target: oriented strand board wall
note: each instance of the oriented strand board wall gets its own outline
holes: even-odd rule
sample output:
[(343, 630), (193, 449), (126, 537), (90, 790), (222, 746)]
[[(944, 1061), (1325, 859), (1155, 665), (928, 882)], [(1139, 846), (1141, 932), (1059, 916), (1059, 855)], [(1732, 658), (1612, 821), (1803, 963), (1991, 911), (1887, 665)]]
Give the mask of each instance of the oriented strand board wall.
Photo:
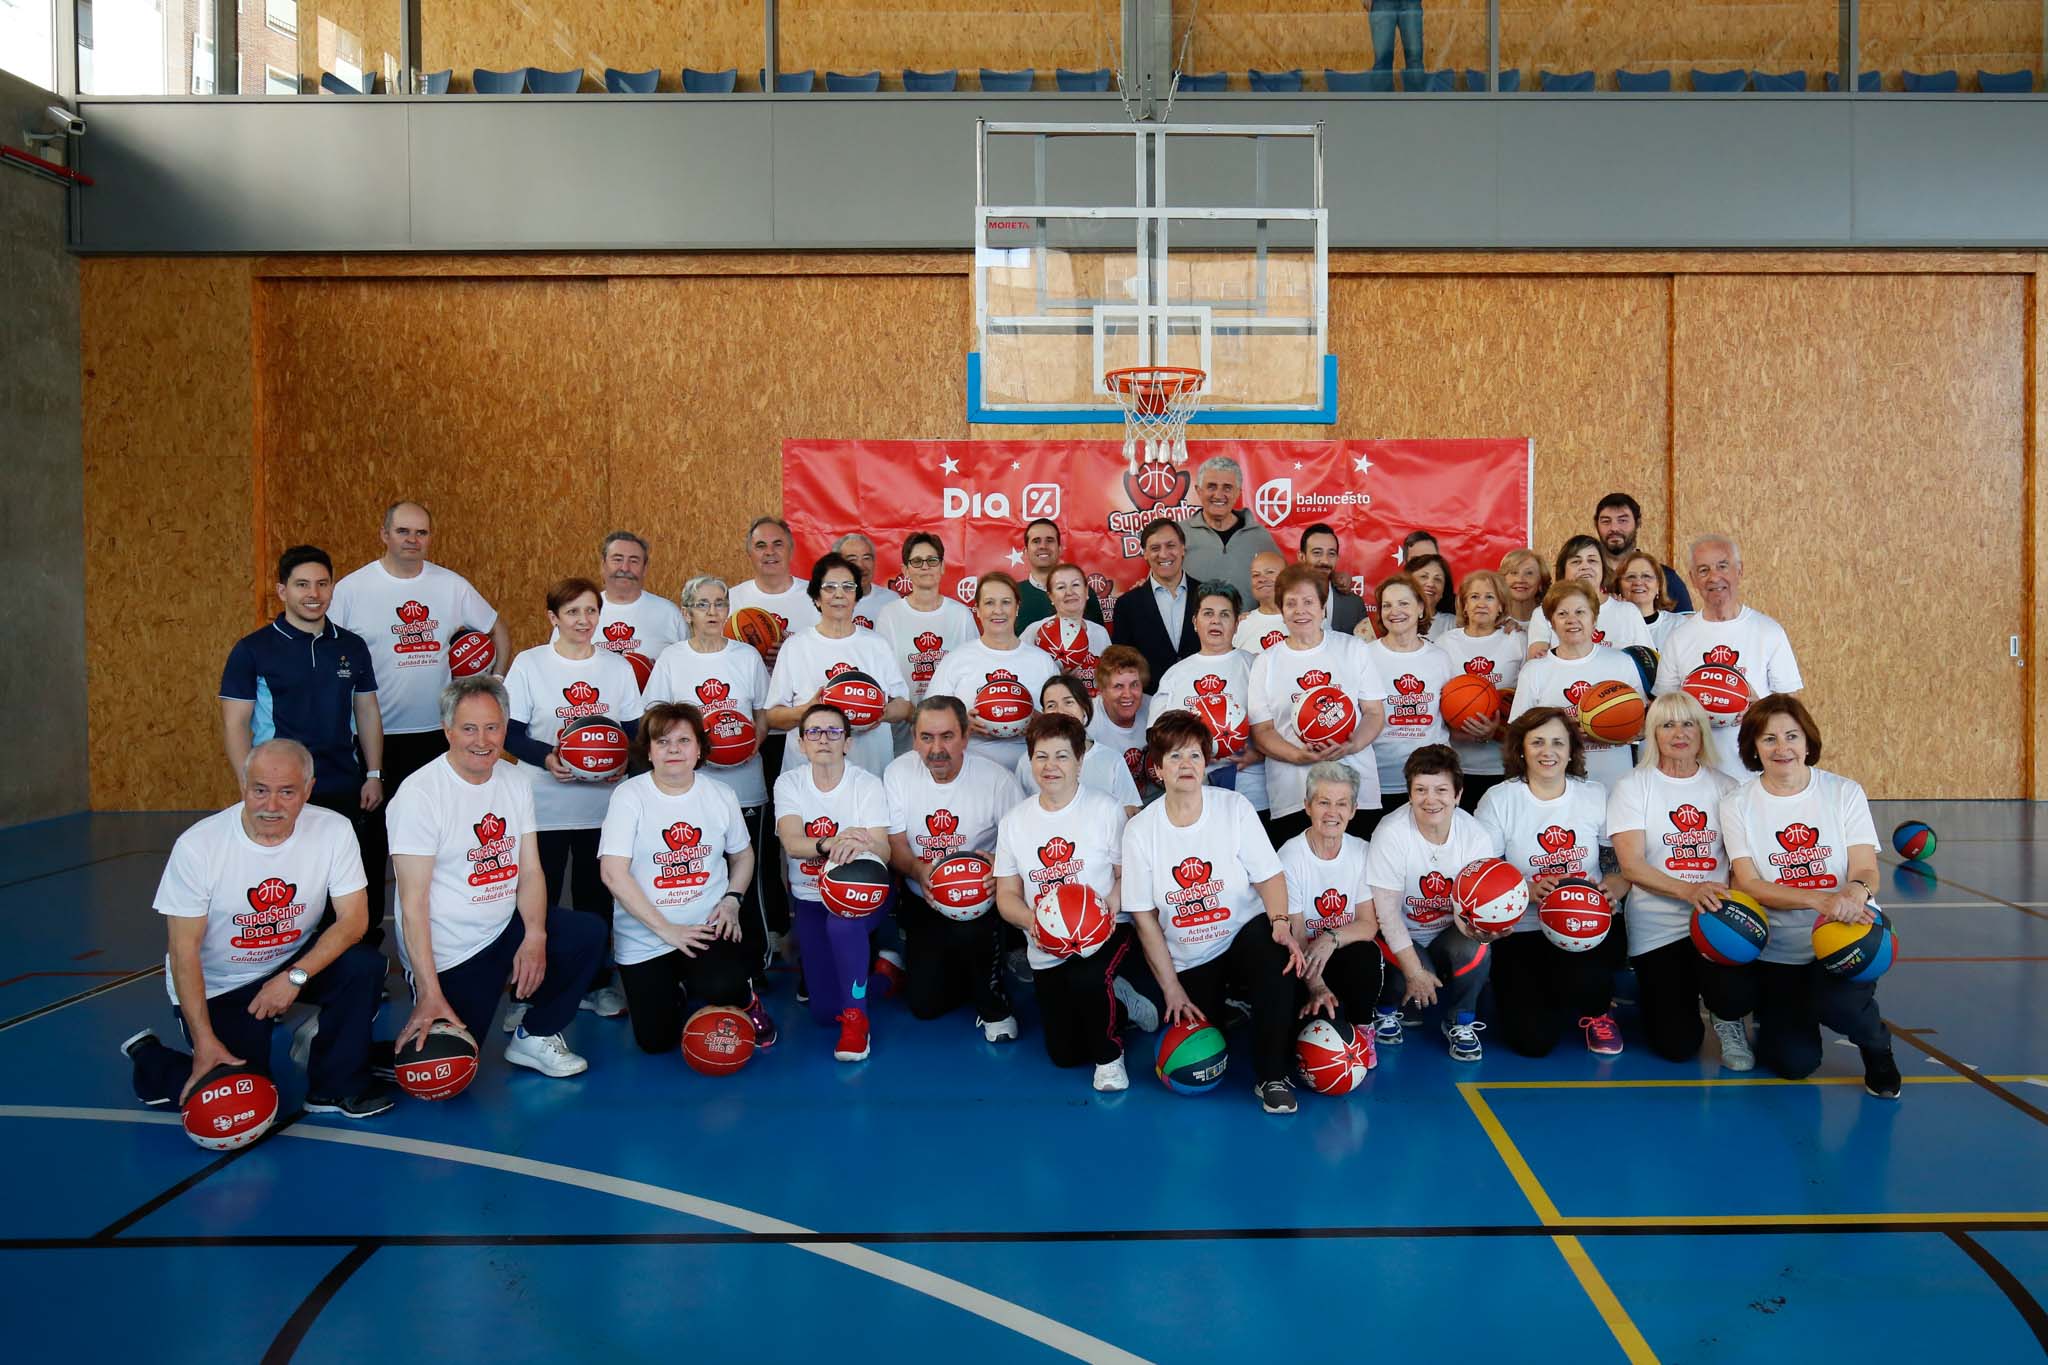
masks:
[(756, 89), (765, 46), (763, 0), (667, 0), (658, 4), (626, 0), (420, 0), (422, 70), (453, 69), (453, 89), (469, 90), (474, 68), (504, 70), (535, 65), (552, 71), (583, 67), (585, 91), (602, 91), (606, 66), (629, 70), (662, 67), (661, 90), (678, 90), (680, 69), (685, 65), (702, 70), (739, 69), (742, 89)]

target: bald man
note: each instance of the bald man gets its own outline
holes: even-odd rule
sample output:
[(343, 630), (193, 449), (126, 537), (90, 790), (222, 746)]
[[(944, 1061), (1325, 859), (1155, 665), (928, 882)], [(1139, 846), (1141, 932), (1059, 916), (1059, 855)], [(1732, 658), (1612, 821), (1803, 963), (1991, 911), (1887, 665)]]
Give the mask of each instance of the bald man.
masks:
[(1286, 637), (1287, 630), (1274, 599), (1277, 578), (1286, 565), (1284, 557), (1277, 551), (1266, 551), (1255, 555), (1250, 562), (1249, 577), (1255, 608), (1240, 618), (1233, 640), (1234, 647), (1256, 655)]

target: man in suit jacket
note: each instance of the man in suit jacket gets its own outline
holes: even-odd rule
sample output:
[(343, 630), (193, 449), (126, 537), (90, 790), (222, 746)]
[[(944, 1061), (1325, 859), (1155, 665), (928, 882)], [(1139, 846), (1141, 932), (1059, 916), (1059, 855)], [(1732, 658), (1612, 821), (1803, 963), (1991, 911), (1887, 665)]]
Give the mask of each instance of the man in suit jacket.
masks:
[(1179, 524), (1163, 518), (1150, 522), (1141, 533), (1140, 544), (1150, 570), (1147, 577), (1118, 597), (1111, 630), (1112, 643), (1132, 646), (1146, 659), (1150, 674), (1146, 691), (1155, 689), (1159, 680), (1177, 660), (1199, 652), (1193, 621), (1196, 609), (1194, 586), (1184, 573), (1185, 539)]
[(1300, 562), (1307, 563), (1324, 575), (1330, 586), (1328, 602), (1329, 630), (1340, 634), (1353, 634), (1368, 614), (1365, 602), (1354, 592), (1339, 570), (1340, 540), (1334, 528), (1320, 521), (1304, 529), (1300, 541)]

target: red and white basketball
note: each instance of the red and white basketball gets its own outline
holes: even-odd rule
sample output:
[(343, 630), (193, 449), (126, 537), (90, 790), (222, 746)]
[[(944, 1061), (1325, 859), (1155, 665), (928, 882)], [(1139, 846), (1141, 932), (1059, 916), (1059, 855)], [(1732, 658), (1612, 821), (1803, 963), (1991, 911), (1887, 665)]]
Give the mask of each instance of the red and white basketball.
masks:
[(707, 760), (715, 766), (730, 767), (743, 764), (754, 757), (759, 747), (759, 738), (751, 716), (740, 710), (722, 709), (708, 713), (704, 716), (708, 738)]
[(1453, 894), (1457, 915), (1468, 929), (1495, 934), (1511, 929), (1523, 918), (1528, 902), (1528, 884), (1517, 869), (1505, 860), (1488, 857), (1474, 860), (1461, 869), (1454, 883)]
[(1707, 664), (1691, 670), (1681, 685), (1683, 691), (1694, 698), (1712, 718), (1736, 718), (1745, 714), (1751, 699), (1746, 677), (1732, 667)]
[(1332, 685), (1313, 687), (1299, 699), (1295, 715), (1296, 730), (1303, 745), (1342, 744), (1350, 738), (1356, 728), (1358, 713), (1352, 698), (1340, 687)]
[(819, 701), (840, 708), (853, 732), (862, 733), (872, 729), (881, 719), (888, 699), (884, 690), (872, 677), (858, 670), (848, 669), (834, 675), (820, 692)]
[(638, 687), (644, 691), (654, 666), (654, 661), (644, 654), (637, 652), (625, 652), (623, 657), (633, 670)]
[(1203, 691), (1199, 681), (1190, 708), (1211, 733), (1216, 759), (1233, 758), (1244, 752), (1249, 742), (1249, 721), (1245, 708), (1236, 696), (1226, 691)]
[(975, 694), (972, 706), (973, 717), (981, 721), (990, 735), (1001, 738), (1014, 738), (1022, 735), (1035, 710), (1029, 690), (1017, 680), (1005, 677), (988, 680)]
[(1084, 883), (1066, 882), (1040, 897), (1034, 909), (1038, 947), (1059, 959), (1092, 956), (1112, 934), (1116, 923), (1096, 892)]
[(714, 1076), (731, 1074), (746, 1064), (754, 1053), (757, 1041), (756, 1030), (749, 1015), (743, 1010), (727, 1006), (706, 1006), (695, 1011), (684, 1025), (681, 1046), (686, 1063), (700, 1073)]
[(473, 676), (487, 671), (495, 661), (495, 649), (489, 634), (472, 629), (465, 629), (454, 635), (449, 648), (449, 672), (452, 677)]
[(992, 903), (992, 894), (987, 885), (987, 879), (992, 873), (992, 863), (978, 854), (967, 853), (945, 860), (932, 870), (927, 879), (932, 908), (947, 918), (961, 922), (973, 921), (986, 914)]
[(864, 856), (828, 866), (818, 876), (819, 897), (828, 911), (843, 918), (856, 919), (866, 918), (882, 908), (889, 898), (893, 884), (892, 874), (878, 858)]
[(1586, 952), (1602, 943), (1612, 927), (1612, 909), (1603, 890), (1588, 879), (1572, 877), (1560, 881), (1543, 901), (1538, 912), (1541, 931), (1549, 941), (1567, 952)]
[(564, 727), (557, 738), (556, 750), (562, 764), (583, 777), (593, 780), (607, 778), (626, 769), (629, 755), (629, 741), (624, 729), (607, 717), (601, 715), (587, 718)]
[(1296, 1058), (1303, 1082), (1316, 1093), (1328, 1095), (1346, 1095), (1365, 1083), (1369, 1069), (1358, 1032), (1350, 1024), (1318, 1017), (1312, 1019), (1298, 1032)]
[(395, 1056), (394, 1076), (399, 1087), (412, 1097), (428, 1101), (439, 1101), (460, 1094), (475, 1077), (478, 1067), (479, 1048), (472, 1035), (459, 1025), (438, 1020), (427, 1033)]
[(247, 1067), (223, 1064), (210, 1071), (194, 1086), (182, 1105), (183, 1128), (195, 1143), (210, 1150), (229, 1151), (248, 1145), (268, 1131), (276, 1119), (280, 1099), (274, 1083), (265, 1075)]

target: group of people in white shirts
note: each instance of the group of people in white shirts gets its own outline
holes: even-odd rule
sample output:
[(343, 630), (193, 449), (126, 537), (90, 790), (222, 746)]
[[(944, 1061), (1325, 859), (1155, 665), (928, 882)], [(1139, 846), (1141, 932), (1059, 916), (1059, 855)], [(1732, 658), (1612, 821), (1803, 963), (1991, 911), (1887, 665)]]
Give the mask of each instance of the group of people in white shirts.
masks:
[[(547, 595), (551, 639), (511, 657), (504, 677), (438, 678), (435, 713), (445, 748), (398, 781), (386, 822), (396, 877), (399, 950), (415, 999), (399, 1047), (441, 1022), (484, 1036), (510, 979), (507, 1060), (558, 1077), (585, 1069), (564, 1035), (578, 1009), (629, 1018), (643, 1050), (674, 1051), (689, 1013), (708, 1004), (748, 1009), (764, 1046), (777, 1036), (763, 1000), (777, 956), (798, 966), (798, 995), (849, 1063), (871, 1055), (874, 996), (900, 993), (923, 1020), (969, 1009), (989, 1044), (1020, 1037), (1013, 990), (1032, 987), (1048, 1057), (1106, 1091), (1125, 1088), (1124, 1031), (1248, 1016), (1256, 1096), (1267, 1113), (1293, 1112), (1293, 1041), (1307, 1015), (1341, 1016), (1375, 1049), (1402, 1043), (1432, 1006), (1451, 1058), (1479, 1061), (1485, 1028), (1520, 1055), (1544, 1056), (1575, 1028), (1595, 1055), (1623, 1050), (1612, 1008), (1617, 968), (1632, 964), (1646, 1043), (1673, 1061), (1698, 1056), (1710, 1025), (1722, 1066), (1802, 1077), (1818, 1067), (1823, 1023), (1861, 1047), (1870, 1092), (1895, 1099), (1900, 1082), (1872, 988), (1820, 972), (1809, 941), (1815, 916), (1867, 921), (1877, 839), (1861, 788), (1818, 766), (1822, 744), (1785, 631), (1741, 600), (1741, 551), (1729, 536), (1698, 537), (1685, 567), (1700, 609), (1674, 612), (1663, 564), (1600, 537), (1572, 537), (1548, 567), (1526, 549), (1455, 581), (1442, 556), (1411, 544), (1406, 569), (1384, 580), (1355, 633), (1333, 632), (1328, 568), (1252, 560), (1249, 584), (1197, 584), (1185, 654), (1156, 681), (1138, 651), (1107, 643), (1087, 575), (1065, 563), (975, 579), (973, 609), (943, 593), (944, 544), (920, 531), (899, 547), (909, 593), (879, 586), (875, 544), (853, 532), (796, 578), (788, 528), (765, 516), (747, 529), (752, 582), (690, 576), (676, 604), (644, 590), (647, 545), (626, 532), (605, 542), (605, 582), (564, 578)], [(346, 937), (368, 879), (336, 851), (335, 819), (306, 809), (295, 834), (266, 844), (251, 812), (295, 776), (289, 739), (251, 749), (243, 804), (194, 826), (175, 849), (156, 908), (172, 918), (174, 998), (248, 1005), (288, 970), (305, 990), (365, 948)], [(340, 1113), (380, 1112), (368, 1030), (374, 1003), (315, 1036), (311, 1086)], [(1733, 887), (1767, 907), (1771, 937), (1758, 963), (1711, 964), (1690, 945), (1688, 916)], [(1477, 931), (1453, 912), (1457, 871), (1482, 857), (1504, 857), (1529, 879), (1531, 911), (1505, 933)], [(1599, 949), (1568, 953), (1537, 932), (1536, 905), (1564, 877), (1595, 879), (1620, 915)], [(1035, 930), (1034, 906), (1070, 882), (1093, 888), (1117, 926), (1092, 954), (1058, 957)], [(631, 732), (635, 775), (585, 782), (554, 751), (563, 726), (602, 713)], [(898, 880), (888, 913), (852, 919), (826, 910), (817, 881), (826, 868), (863, 856), (886, 862)], [(1577, 697), (1608, 678), (1654, 693), (1638, 743), (1602, 743), (1578, 725)], [(250, 949), (236, 921), (259, 871), (294, 886), (298, 950)], [(475, 605), (405, 610), (371, 643), (380, 698), (424, 622), (490, 629)], [(987, 857), (991, 910), (967, 917), (934, 909), (932, 870), (963, 852)], [(1334, 685), (1352, 699), (1357, 724), (1337, 742), (1304, 742), (1294, 712), (1304, 692)], [(1483, 676), (1512, 701), (1499, 716), (1447, 729), (1439, 697), (1457, 674)], [(1710, 716), (1679, 685), (1702, 662), (1739, 673), (1754, 699), (1744, 714)], [(151, 1037), (133, 1046), (139, 1097), (161, 1103), (184, 1060)], [(998, 681), (1023, 687), (1037, 707), (1021, 734), (978, 715), (981, 690)], [(821, 695), (849, 668), (877, 682), (887, 699), (873, 724)], [(763, 650), (728, 636), (731, 615), (751, 606), (776, 617), (780, 638)], [(188, 1005), (191, 1079), (225, 1054)], [(1018, 623), (1030, 596), (1052, 614)], [(643, 686), (625, 655), (651, 661)]]

